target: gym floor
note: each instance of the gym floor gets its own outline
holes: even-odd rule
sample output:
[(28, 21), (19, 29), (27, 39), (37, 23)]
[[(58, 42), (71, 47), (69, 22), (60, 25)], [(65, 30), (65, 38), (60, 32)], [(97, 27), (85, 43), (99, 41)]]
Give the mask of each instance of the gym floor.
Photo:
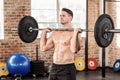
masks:
[[(85, 71), (77, 72), (77, 77), (76, 75), (77, 80), (120, 80), (120, 72), (112, 72), (114, 71), (110, 68), (106, 68), (106, 69), (105, 73), (106, 71), (105, 75), (106, 74), (105, 78), (103, 77), (102, 76), (102, 69), (100, 68), (97, 69), (93, 71), (89, 71), (87, 72)], [(26, 77), (22, 79), (24, 80), (48, 80), (48, 76), (40, 77), (39, 76), (35, 78), (31, 77)], [(13, 80), (13, 78), (11, 77), (7, 77), (7, 80)]]

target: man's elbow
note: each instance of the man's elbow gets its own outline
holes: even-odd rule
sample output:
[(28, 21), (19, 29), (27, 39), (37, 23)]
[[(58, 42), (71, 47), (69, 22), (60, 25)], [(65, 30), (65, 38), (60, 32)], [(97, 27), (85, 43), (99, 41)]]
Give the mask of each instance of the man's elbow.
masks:
[(71, 49), (72, 54), (73, 53), (76, 53), (80, 51), (80, 47), (79, 49), (77, 48), (75, 49)]
[(73, 53), (76, 53), (77, 51), (77, 49), (71, 49), (72, 54)]
[(77, 51), (72, 51), (72, 53), (77, 53)]
[(45, 50), (46, 52), (46, 48), (45, 47), (41, 47), (40, 50), (44, 52)]

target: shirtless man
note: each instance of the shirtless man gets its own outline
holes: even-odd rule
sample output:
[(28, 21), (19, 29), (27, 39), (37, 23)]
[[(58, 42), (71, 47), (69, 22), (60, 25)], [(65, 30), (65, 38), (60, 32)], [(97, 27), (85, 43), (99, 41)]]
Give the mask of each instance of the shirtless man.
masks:
[[(46, 38), (46, 33), (52, 31), (48, 28), (44, 30), (43, 31), (41, 37), (40, 43), (40, 47), (41, 51), (46, 51), (52, 48), (54, 48), (53, 61), (52, 67), (50, 72), (49, 79), (50, 80), (76, 80), (76, 70), (74, 64), (74, 54), (81, 48), (77, 48), (79, 47), (78, 42), (78, 31), (79, 33), (80, 29), (74, 29), (74, 31), (54, 31), (49, 38)], [(70, 10), (66, 8), (63, 8), (60, 15), (60, 23), (62, 24), (62, 28), (72, 28), (71, 23), (71, 22), (73, 18), (73, 12)]]

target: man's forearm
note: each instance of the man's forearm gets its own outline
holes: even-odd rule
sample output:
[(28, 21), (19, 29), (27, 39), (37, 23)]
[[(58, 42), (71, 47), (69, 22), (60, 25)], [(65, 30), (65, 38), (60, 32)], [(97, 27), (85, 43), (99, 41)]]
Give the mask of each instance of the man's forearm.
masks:
[(72, 52), (75, 53), (77, 52), (77, 47), (78, 37), (78, 33), (75, 33), (72, 38), (71, 41), (71, 46), (70, 47)]
[(40, 43), (40, 50), (43, 51), (45, 50), (46, 42), (47, 38), (46, 40), (46, 35), (47, 33), (46, 32), (42, 32)]

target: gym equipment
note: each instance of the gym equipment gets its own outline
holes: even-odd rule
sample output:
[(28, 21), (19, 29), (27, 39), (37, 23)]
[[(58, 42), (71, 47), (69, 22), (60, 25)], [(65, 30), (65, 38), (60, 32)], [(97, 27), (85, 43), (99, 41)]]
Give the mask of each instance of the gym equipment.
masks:
[(35, 77), (39, 75), (44, 75), (45, 72), (44, 67), (44, 61), (42, 60), (37, 61), (35, 60), (36, 61), (31, 61), (31, 72), (33, 77)]
[(22, 75), (19, 74), (14, 76), (16, 78), (13, 80), (22, 80)]
[(0, 77), (5, 76), (7, 76), (9, 73), (5, 62), (0, 62)]
[(36, 45), (36, 60), (34, 60), (30, 62), (31, 64), (31, 72), (33, 77), (35, 77), (39, 75), (44, 75), (45, 73), (44, 61), (42, 60), (38, 60), (38, 45)]
[(93, 70), (95, 70), (96, 69), (98, 65), (96, 60), (93, 58), (88, 58), (88, 69)]
[(26, 16), (20, 20), (18, 31), (19, 36), (22, 41), (29, 43), (35, 40), (38, 34), (38, 31), (31, 31), (28, 29), (32, 27), (33, 28), (38, 28), (38, 25), (36, 21), (33, 17), (29, 16)]
[(100, 16), (99, 17), (96, 22), (94, 30), (95, 39), (98, 45), (104, 48), (110, 45), (113, 39), (114, 33), (112, 32), (117, 32), (119, 30), (116, 30), (114, 31), (114, 24), (111, 17), (109, 15), (105, 14)]
[(113, 66), (113, 71), (116, 72), (120, 71), (120, 59), (119, 59), (117, 60), (116, 60)]
[[(98, 45), (99, 46), (104, 48), (110, 45), (113, 39), (114, 35), (114, 33), (120, 33), (120, 29), (114, 29), (114, 24), (112, 19), (110, 15), (106, 14), (103, 14), (99, 16), (95, 24), (95, 26), (94, 30), (92, 30), (80, 29), (80, 33), (81, 31), (94, 32), (94, 34), (96, 42)], [(37, 37), (39, 29), (40, 30), (44, 30), (44, 28), (38, 28), (38, 26), (37, 22), (33, 17), (29, 16), (26, 16), (22, 18), (19, 23), (18, 30), (18, 34), (20, 38), (23, 42), (29, 43), (34, 41)], [(64, 28), (58, 29), (53, 28), (50, 30), (55, 31), (73, 31), (73, 28), (68, 28), (62, 29)]]
[(30, 62), (28, 58), (23, 54), (17, 53), (19, 54), (14, 54), (8, 58), (7, 62), (7, 66), (9, 73), (13, 76), (19, 75), (23, 76), (27, 75), (27, 74), (30, 70)]
[(77, 58), (79, 57), (75, 58), (74, 63), (77, 71), (83, 71), (85, 68), (85, 60), (81, 58)]
[(0, 80), (6, 80), (8, 79), (4, 76), (2, 76), (1, 75)]

